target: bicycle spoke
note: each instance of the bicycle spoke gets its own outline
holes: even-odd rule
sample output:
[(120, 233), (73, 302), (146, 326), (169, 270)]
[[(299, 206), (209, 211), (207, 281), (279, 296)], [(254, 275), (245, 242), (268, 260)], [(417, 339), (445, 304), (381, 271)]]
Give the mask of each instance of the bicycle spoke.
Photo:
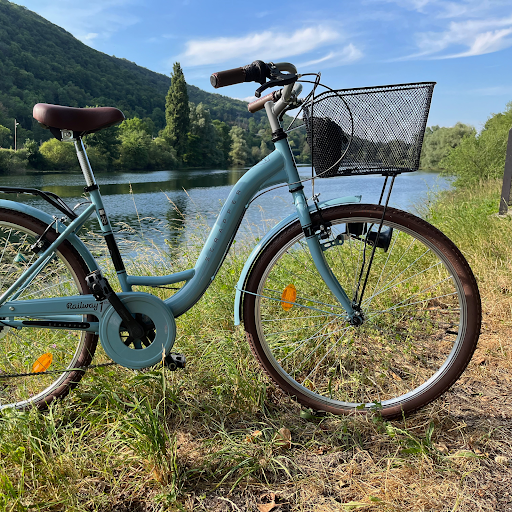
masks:
[[(397, 305), (389, 308), (385, 310), (378, 311), (374, 311), (368, 318), (371, 318), (377, 315), (380, 315), (384, 313), (402, 308), (408, 307), (419, 304), (432, 301), (432, 298), (427, 298), (429, 299), (425, 299), (418, 301), (401, 305)], [(438, 296), (435, 298), (438, 299), (456, 295), (456, 291), (446, 295)], [(457, 310), (453, 310), (457, 312), (459, 311)]]
[[(248, 322), (249, 341), (270, 376), (303, 403), (321, 410), (350, 411), (363, 404), (365, 408), (384, 402), (385, 408), (400, 407), (416, 397), (427, 395), (436, 382), (448, 379), (446, 361), (459, 356), (454, 346), (465, 342), (467, 331), (465, 324), (469, 316), (464, 311), (472, 299), (466, 296), (459, 279), (455, 279), (453, 263), (459, 264), (461, 256), (452, 257), (451, 246), (445, 247), (431, 227), (408, 214), (397, 212), (390, 214), (396, 222), (383, 221), (383, 230), (393, 230), (388, 247), (376, 247), (370, 270), (367, 265), (370, 251), (374, 251), (370, 236), (349, 235), (361, 230), (372, 233), (372, 226), (378, 223), (383, 213), (366, 217), (357, 213), (358, 207), (334, 207), (328, 211), (348, 212), (348, 218), (329, 217), (331, 232), (329, 240), (323, 248), (325, 259), (332, 273), (346, 292), (354, 291), (358, 285), (363, 264), (368, 293), (360, 305), (361, 311), (350, 319), (347, 314), (337, 314), (340, 310), (324, 282), (316, 277), (316, 269), (310, 257), (302, 229), (269, 244), (251, 272), (244, 300), (244, 322)], [(281, 307), (290, 276), (292, 281), (300, 284), (300, 291), (295, 291), (288, 307)], [(426, 232), (419, 237), (410, 226), (415, 223)], [(349, 233), (341, 243), (332, 242), (343, 232)], [(372, 207), (362, 205), (360, 209), (372, 211)], [(436, 245), (427, 241), (436, 239)], [(401, 216), (406, 218), (402, 227)], [(251, 310), (255, 319), (252, 325)]]
[[(381, 294), (389, 289), (389, 285), (392, 283), (409, 269), (413, 267), (417, 263), (419, 262), (422, 257), (431, 251), (427, 250), (424, 253), (401, 272), (395, 276), (392, 280), (387, 282), (388, 287), (379, 289), (378, 293), (374, 294), (373, 297)], [(432, 268), (442, 264), (441, 262), (436, 262), (434, 265), (415, 274), (404, 281), (404, 282), (426, 272)]]
[[(370, 306), (372, 299), (387, 291), (389, 291), (393, 289), (393, 288), (397, 288), (401, 285), (417, 277), (428, 270), (430, 269), (427, 269), (423, 272), (417, 273), (417, 274), (406, 279), (394, 285), (387, 288), (372, 296), (367, 298), (368, 299), (362, 303), (366, 307)], [(452, 278), (448, 277), (442, 281), (440, 281), (434, 285), (432, 286), (435, 286)], [(435, 265), (436, 266), (440, 264), (439, 263)], [(428, 288), (431, 289), (432, 287)], [(420, 293), (422, 292), (417, 292)]]
[[(282, 359), (280, 361), (281, 365), (284, 361), (297, 352), (297, 350), (301, 348), (308, 342), (312, 340), (315, 340), (326, 336), (325, 334), (319, 335), (318, 333), (323, 330), (326, 326), (332, 323), (334, 321), (331, 321), (326, 323), (319, 328), (317, 330), (313, 335), (300, 341), (300, 345), (297, 346), (294, 351), (288, 354)], [(293, 346), (297, 344), (299, 342), (295, 342), (295, 344), (288, 344), (288, 346)]]
[[(304, 382), (308, 380), (311, 375), (318, 369), (320, 365), (332, 351), (333, 350), (340, 345), (340, 344), (343, 338), (339, 337), (336, 343), (335, 342), (329, 351), (320, 359), (320, 360), (310, 373), (301, 381), (304, 386)], [(308, 354), (305, 359), (309, 357), (314, 353), (315, 353), (320, 346), (319, 344), (315, 349)], [(341, 329), (338, 331), (334, 331), (333, 333), (329, 333), (329, 336), (341, 331)], [(345, 332), (350, 328), (346, 327), (342, 330)]]
[[(291, 304), (301, 306), (301, 304), (297, 302), (298, 299), (309, 302), (333, 308), (336, 308), (344, 311), (344, 309), (341, 305), (337, 304), (332, 304), (319, 301), (304, 297), (297, 296), (295, 301)], [(281, 302), (284, 302), (282, 298), (280, 296), (280, 292), (272, 289), (265, 288), (264, 291), (267, 292), (269, 291), (278, 294), (279, 298), (276, 298), (272, 300), (277, 300)]]
[[(23, 326), (20, 330), (0, 326), (0, 408), (16, 406), (22, 409), (31, 405), (41, 406), (64, 394), (80, 380), (83, 373), (80, 368), (89, 364), (96, 346), (96, 338), (94, 334), (83, 331), (57, 330), (34, 326)], [(9, 319), (16, 321), (29, 320), (30, 316), (16, 317), (16, 300), (41, 300), (53, 298), (80, 295), (88, 292), (85, 281), (85, 264), (68, 242), (64, 241), (57, 252), (39, 262), (38, 270), (9, 297), (14, 313)], [(49, 229), (47, 224), (25, 214), (0, 208), (0, 239), (3, 250), (1, 257), (1, 274), (0, 293), (5, 293), (39, 257), (29, 248)], [(58, 236), (54, 231), (51, 236)]]

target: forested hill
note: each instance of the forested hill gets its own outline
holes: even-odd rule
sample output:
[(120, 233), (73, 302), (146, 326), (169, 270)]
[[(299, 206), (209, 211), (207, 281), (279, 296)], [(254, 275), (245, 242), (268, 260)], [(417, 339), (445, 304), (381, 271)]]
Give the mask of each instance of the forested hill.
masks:
[[(48, 132), (41, 129), (32, 119), (32, 108), (35, 103), (42, 102), (80, 107), (89, 106), (114, 106), (122, 110), (127, 117), (152, 118), (156, 129), (164, 128), (165, 121), (165, 97), (171, 82), (170, 76), (158, 74), (127, 60), (109, 56), (87, 46), (75, 38), (71, 34), (24, 7), (12, 3), (6, 0), (0, 0), (0, 125), (11, 126), (15, 117), (21, 123), (21, 127), (34, 132), (23, 134), (37, 140), (49, 138)], [(211, 117), (230, 123), (245, 124), (250, 115), (244, 102), (216, 94), (211, 94), (189, 85), (188, 89), (190, 101), (197, 103), (202, 102), (210, 109)]]

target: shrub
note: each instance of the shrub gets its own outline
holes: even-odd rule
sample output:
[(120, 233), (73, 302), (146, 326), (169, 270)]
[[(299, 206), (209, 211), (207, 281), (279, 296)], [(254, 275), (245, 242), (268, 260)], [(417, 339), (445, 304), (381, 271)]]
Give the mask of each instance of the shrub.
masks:
[(41, 144), (40, 152), (45, 159), (49, 168), (57, 170), (74, 170), (79, 168), (79, 165), (74, 146), (72, 142), (63, 142), (53, 138)]
[(16, 151), (9, 149), (0, 149), (0, 173), (5, 174), (9, 174), (17, 172), (24, 169), (28, 166), (27, 151), (23, 149), (18, 151)]
[(456, 175), (455, 186), (465, 186), (472, 185), (482, 180), (502, 178), (503, 174), (509, 131), (512, 127), (512, 101), (503, 113), (495, 114), (488, 120), (480, 133), (468, 136), (441, 161), (441, 167), (449, 174)]

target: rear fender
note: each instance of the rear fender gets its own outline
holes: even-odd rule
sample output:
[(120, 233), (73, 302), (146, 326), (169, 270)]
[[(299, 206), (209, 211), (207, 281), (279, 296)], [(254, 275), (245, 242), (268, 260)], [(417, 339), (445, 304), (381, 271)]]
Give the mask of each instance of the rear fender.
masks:
[[(55, 223), (54, 217), (43, 211), (26, 204), (7, 200), (0, 200), (0, 208), (8, 209), (17, 212), (26, 214), (36, 218), (47, 224)], [(84, 260), (91, 272), (99, 268), (93, 256), (81, 240), (76, 235), (72, 234), (68, 237), (68, 240)], [(58, 221), (57, 222), (58, 230), (63, 231), (66, 227), (65, 225)]]
[[(234, 306), (234, 319), (235, 325), (241, 324), (242, 291), (245, 287), (246, 282), (250, 271), (255, 261), (259, 255), (266, 247), (273, 238), (292, 223), (298, 220), (298, 215), (295, 213), (284, 219), (271, 229), (259, 242), (255, 247), (246, 262), (243, 268), (236, 287)], [(347, 204), (360, 203), (362, 196), (348, 196), (320, 202), (318, 206), (320, 209)], [(309, 206), (310, 213), (316, 210), (315, 204)]]

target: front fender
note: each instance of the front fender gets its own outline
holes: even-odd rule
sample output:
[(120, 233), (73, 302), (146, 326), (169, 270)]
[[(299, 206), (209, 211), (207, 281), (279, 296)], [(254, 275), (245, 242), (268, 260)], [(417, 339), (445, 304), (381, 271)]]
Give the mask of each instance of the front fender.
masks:
[[(239, 279), (236, 288), (234, 306), (234, 319), (235, 325), (241, 324), (241, 307), (243, 290), (250, 271), (256, 259), (263, 249), (267, 246), (271, 239), (293, 222), (298, 221), (298, 215), (294, 213), (282, 220), (265, 235), (254, 248), (246, 262), (243, 268)], [(341, 205), (345, 204), (360, 203), (362, 196), (348, 196), (329, 200), (319, 203), (318, 207), (321, 209), (328, 207)], [(316, 211), (316, 205), (312, 204), (309, 207), (310, 212)]]
[[(0, 200), (0, 208), (3, 208), (26, 214), (36, 218), (47, 224), (55, 223), (55, 219), (48, 213), (26, 204), (8, 200)], [(93, 256), (81, 240), (76, 235), (72, 234), (68, 237), (68, 240), (84, 260), (91, 272), (99, 268)], [(60, 222), (58, 222), (58, 230), (63, 230), (67, 227)]]

